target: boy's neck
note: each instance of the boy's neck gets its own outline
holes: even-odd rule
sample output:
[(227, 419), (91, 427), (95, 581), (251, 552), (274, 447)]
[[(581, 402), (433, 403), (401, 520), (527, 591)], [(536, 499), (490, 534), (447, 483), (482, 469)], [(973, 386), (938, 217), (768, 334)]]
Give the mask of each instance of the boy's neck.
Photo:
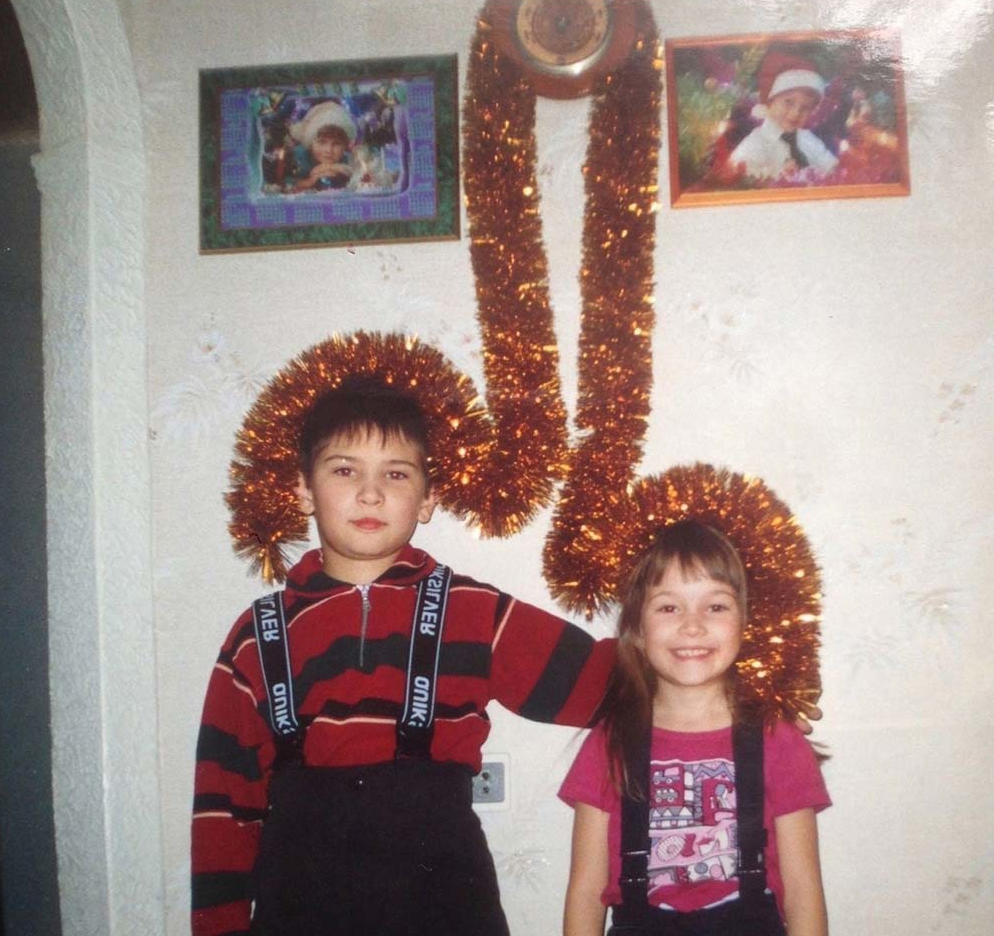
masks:
[(355, 560), (335, 554), (327, 550), (322, 550), (322, 567), (325, 574), (337, 581), (355, 585), (367, 585), (375, 581), (391, 567), (399, 554), (387, 558), (372, 560)]
[(663, 683), (657, 689), (653, 704), (653, 726), (674, 731), (697, 732), (716, 730), (729, 727), (732, 723), (732, 711), (724, 687), (677, 687)]

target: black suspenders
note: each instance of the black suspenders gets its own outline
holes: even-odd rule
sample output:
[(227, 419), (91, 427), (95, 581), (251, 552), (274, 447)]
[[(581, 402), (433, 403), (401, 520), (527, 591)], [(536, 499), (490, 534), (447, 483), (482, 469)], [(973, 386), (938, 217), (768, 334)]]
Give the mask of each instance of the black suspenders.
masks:
[(452, 574), (451, 569), (438, 564), (427, 578), (423, 579), (419, 586), (411, 633), (404, 709), (396, 729), (396, 758), (430, 759), (430, 746), (432, 741), (436, 688), (442, 632)]
[(763, 730), (761, 726), (739, 724), (733, 726), (732, 739), (735, 771), (738, 851), (737, 871), (740, 899), (749, 902), (762, 897), (767, 886), (764, 856), (767, 839), (767, 833), (763, 823), (764, 789)]
[[(764, 850), (767, 836), (763, 823), (763, 730), (761, 726), (735, 724), (732, 731), (738, 838), (738, 861), (739, 895), (745, 908), (761, 899), (766, 889)], [(641, 748), (626, 764), (627, 775), (641, 778), (645, 788), (645, 799), (637, 800), (622, 794), (621, 805), (621, 871), (619, 882), (625, 919), (637, 919), (649, 913), (648, 891), (648, 860), (650, 845), (649, 833), (650, 739), (648, 735)]]
[[(447, 566), (437, 565), (431, 573), (420, 582), (412, 624), (404, 709), (397, 723), (396, 758), (430, 759), (430, 745), (432, 740), (437, 678), (443, 626), (452, 573)], [(275, 592), (254, 601), (252, 608), (254, 627), (268, 703), (269, 721), (275, 736), (277, 752), (276, 764), (301, 761), (303, 734), (298, 720), (289, 657), (289, 644), (282, 592)]]
[(649, 909), (647, 889), (648, 879), (650, 792), (651, 732), (646, 734), (638, 750), (633, 752), (625, 766), (627, 778), (639, 778), (643, 784), (644, 799), (639, 800), (623, 794), (621, 800), (621, 870), (619, 882), (625, 912), (637, 912), (641, 915)]

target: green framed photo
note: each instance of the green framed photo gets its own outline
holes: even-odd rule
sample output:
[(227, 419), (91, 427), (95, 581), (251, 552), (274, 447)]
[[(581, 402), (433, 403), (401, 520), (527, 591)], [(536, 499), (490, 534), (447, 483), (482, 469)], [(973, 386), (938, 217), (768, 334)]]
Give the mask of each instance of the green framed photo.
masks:
[(200, 248), (203, 253), (459, 238), (458, 97), (456, 56), (446, 55), (201, 70), (200, 75)]

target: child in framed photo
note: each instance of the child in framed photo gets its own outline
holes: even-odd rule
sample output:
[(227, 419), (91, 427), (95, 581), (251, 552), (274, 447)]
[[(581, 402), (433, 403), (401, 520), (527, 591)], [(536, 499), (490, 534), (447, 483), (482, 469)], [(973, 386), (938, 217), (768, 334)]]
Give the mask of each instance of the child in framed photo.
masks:
[(667, 41), (669, 132), (671, 202), (674, 207), (743, 202), (908, 194), (910, 190), (902, 76), (897, 36), (884, 32), (850, 31), (677, 40)]
[(289, 63), (200, 70), (200, 248), (203, 253), (379, 242), (395, 240), (457, 239), (459, 226), (457, 63), (455, 55)]
[(349, 160), (349, 153), (356, 135), (355, 125), (345, 108), (336, 101), (326, 101), (312, 107), (305, 117), (290, 127), (290, 136), (295, 140), (292, 191), (344, 189), (349, 183), (353, 173)]
[(800, 57), (771, 52), (765, 58), (758, 74), (758, 90), (761, 103), (754, 110), (754, 114), (763, 118), (763, 122), (749, 133), (729, 156), (728, 161), (733, 168), (748, 177), (759, 180), (795, 177), (806, 169), (823, 177), (838, 165), (839, 159), (807, 125), (824, 97), (826, 82), (811, 62)]
[[(289, 94), (279, 97), (260, 114), (262, 192), (271, 195), (284, 195), (349, 193), (367, 195), (385, 195), (402, 190), (406, 184), (405, 157), (409, 149), (405, 140), (398, 136), (396, 110), (398, 99), (378, 87), (375, 92), (316, 99)], [(405, 126), (401, 120), (401, 135)]]

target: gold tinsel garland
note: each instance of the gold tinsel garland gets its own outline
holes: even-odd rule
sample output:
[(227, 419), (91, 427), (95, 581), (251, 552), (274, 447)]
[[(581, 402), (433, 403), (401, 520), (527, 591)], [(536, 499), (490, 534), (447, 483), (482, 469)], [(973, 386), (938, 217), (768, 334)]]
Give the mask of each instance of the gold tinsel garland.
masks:
[(651, 13), (643, 3), (638, 5), (636, 46), (625, 64), (596, 87), (590, 122), (590, 139), (584, 170), (586, 205), (580, 278), (582, 299), (578, 383), (579, 397), (576, 423), (581, 442), (571, 454), (569, 476), (560, 498), (545, 549), (543, 569), (554, 595), (570, 608), (590, 612), (603, 601), (590, 580), (592, 572), (587, 560), (592, 552), (616, 553), (616, 533), (627, 525), (629, 509), (626, 494), (641, 456), (650, 408), (652, 376), (651, 339), (654, 325), (653, 262), (660, 128), (662, 54)]
[(787, 506), (760, 480), (703, 464), (672, 468), (661, 475), (639, 479), (628, 492), (625, 523), (613, 538), (609, 549), (589, 552), (589, 578), (600, 602), (616, 599), (617, 583), (625, 578), (634, 559), (651, 544), (660, 528), (689, 516), (722, 530), (738, 548), (747, 572), (749, 601), (748, 618), (738, 662), (742, 701), (754, 701), (792, 720), (805, 711), (804, 703), (816, 701), (820, 692), (818, 657), (821, 590), (819, 571), (807, 539)]
[(441, 506), (473, 523), (477, 501), (474, 491), (492, 476), (488, 470), (496, 447), (495, 435), (471, 379), (456, 371), (439, 351), (410, 337), (361, 333), (342, 337), (336, 336), (305, 351), (280, 371), (267, 385), (249, 411), (238, 434), (230, 473), (232, 486), (225, 498), (233, 515), (229, 527), (237, 553), (249, 559), (253, 570), (261, 573), (268, 582), (285, 580), (288, 546), (307, 542), (308, 520), (297, 506), (298, 437), (303, 418), (317, 396), (340, 385), (348, 375), (372, 375), (414, 397), (426, 414), (432, 453), (430, 465)]
[(331, 339), (302, 354), (271, 381), (247, 416), (238, 440), (228, 500), (236, 549), (270, 580), (286, 577), (285, 547), (307, 539), (307, 522), (295, 504), (296, 437), (303, 414), (318, 393), (337, 385), (349, 374), (374, 374), (409, 391), (427, 413), (435, 456), (433, 473), (442, 505), (486, 535), (507, 536), (519, 531), (553, 497), (555, 481), (565, 479), (544, 551), (544, 572), (554, 596), (567, 607), (590, 615), (612, 603), (627, 566), (663, 525), (691, 515), (725, 530), (742, 554), (749, 573), (750, 620), (739, 665), (747, 693), (788, 718), (818, 694), (819, 575), (805, 537), (786, 507), (760, 481), (702, 465), (672, 469), (663, 475), (636, 480), (647, 423), (652, 375), (653, 269), (662, 59), (650, 10), (639, 1), (636, 44), (628, 61), (594, 88), (586, 162), (581, 292), (582, 299), (576, 448), (568, 447), (536, 177), (535, 92), (515, 64), (500, 54), (493, 41), (493, 4), (483, 7), (472, 44), (464, 105), (464, 181), (487, 389), (485, 410), (471, 382), (434, 349), (399, 335), (356, 335)]
[[(589, 615), (611, 603), (633, 557), (650, 544), (660, 526), (693, 515), (724, 530), (740, 548), (749, 573), (751, 623), (745, 635), (740, 665), (744, 694), (791, 718), (818, 693), (818, 572), (807, 542), (787, 508), (761, 482), (702, 465), (673, 469), (661, 477), (635, 480), (649, 415), (652, 374), (653, 262), (659, 148), (662, 57), (651, 12), (639, 3), (636, 46), (626, 63), (594, 88), (585, 178), (577, 432), (581, 442), (568, 453), (566, 482), (561, 492), (544, 552), (544, 574), (557, 600)], [(554, 344), (528, 346), (522, 327), (553, 329), (535, 175), (534, 95), (513, 64), (502, 58), (491, 42), (491, 4), (481, 15), (470, 64), (464, 111), (467, 201), (491, 409), (522, 358), (537, 362), (551, 391), (542, 403), (503, 392), (514, 423), (539, 426), (557, 441), (560, 415)], [(500, 188), (490, 183), (496, 167), (506, 163)]]
[[(469, 221), (470, 251), (475, 280), (488, 408), (496, 428), (499, 443), (490, 471), (514, 484), (525, 478), (529, 488), (540, 494), (535, 506), (550, 502), (554, 482), (565, 476), (567, 451), (566, 412), (560, 388), (558, 352), (548, 282), (548, 267), (543, 241), (536, 167), (535, 113), (536, 93), (513, 62), (498, 52), (493, 36), (494, 7), (491, 3), (481, 12), (469, 57), (466, 94), (463, 106), (463, 187)], [(492, 492), (485, 487), (480, 489), (477, 513), (484, 518), (491, 512)]]

